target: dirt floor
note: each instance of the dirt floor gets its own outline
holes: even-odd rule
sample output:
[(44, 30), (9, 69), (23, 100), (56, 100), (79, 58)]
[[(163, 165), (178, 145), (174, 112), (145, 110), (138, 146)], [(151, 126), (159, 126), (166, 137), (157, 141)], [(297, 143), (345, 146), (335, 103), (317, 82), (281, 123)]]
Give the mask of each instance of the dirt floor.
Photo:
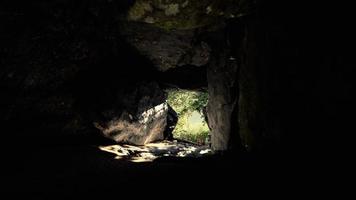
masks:
[[(225, 162), (222, 166), (217, 165), (219, 162), (212, 162), (213, 156), (209, 148), (192, 144), (180, 142), (163, 142), (142, 146), (120, 145), (115, 144), (105, 145), (76, 145), (34, 146), (30, 149), (28, 146), (14, 145), (12, 149), (8, 148), (8, 152), (16, 152), (16, 156), (11, 156), (3, 165), (5, 168), (2, 180), (5, 184), (4, 191), (14, 194), (24, 194), (37, 197), (38, 196), (67, 195), (89, 193), (97, 193), (114, 194), (123, 190), (134, 189), (140, 191), (141, 189), (156, 188), (156, 190), (173, 190), (201, 184), (208, 184), (207, 180), (211, 178), (210, 171), (214, 168), (229, 168), (233, 164)], [(227, 171), (222, 170), (222, 175)]]
[(116, 155), (115, 159), (122, 159), (127, 161), (136, 162), (151, 162), (157, 159), (170, 157), (177, 158), (185, 158), (183, 157), (192, 158), (198, 158), (210, 155), (212, 155), (212, 150), (207, 146), (202, 146), (191, 143), (174, 140), (175, 141), (166, 141), (148, 144), (144, 146), (122, 145), (115, 145), (99, 146), (99, 149), (106, 152), (112, 153)]
[[(207, 196), (224, 191), (226, 195), (234, 194), (238, 192), (246, 192), (243, 188), (251, 188), (271, 186), (270, 180), (282, 180), (293, 177), (298, 177), (299, 171), (289, 171), (285, 163), (273, 164), (271, 160), (267, 162), (257, 162), (249, 156), (237, 155), (213, 155), (209, 148), (188, 143), (172, 142), (163, 142), (149, 145), (145, 147), (112, 144), (106, 145), (77, 145), (35, 146), (31, 147), (15, 146), (7, 149), (8, 153), (12, 152), (11, 157), (1, 165), (5, 168), (1, 177), (3, 182), (2, 190), (13, 195), (25, 195), (29, 197), (42, 197), (48, 199), (55, 197), (65, 198), (93, 194), (101, 196), (127, 194), (136, 195), (150, 195), (162, 193), (179, 194), (189, 191), (198, 197), (202, 195)], [(279, 176), (275, 175), (277, 171)]]

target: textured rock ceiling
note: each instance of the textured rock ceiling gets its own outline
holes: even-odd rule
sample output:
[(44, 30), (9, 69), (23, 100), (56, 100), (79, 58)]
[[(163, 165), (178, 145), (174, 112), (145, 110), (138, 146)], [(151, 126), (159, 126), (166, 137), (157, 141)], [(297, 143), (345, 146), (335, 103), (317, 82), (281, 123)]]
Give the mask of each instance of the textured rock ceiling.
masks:
[(190, 65), (193, 66), (204, 66), (209, 62), (210, 52), (210, 48), (205, 42), (200, 40), (199, 36), (205, 32), (222, 28), (226, 19), (239, 17), (247, 14), (251, 11), (254, 4), (253, 0), (206, 0), (202, 1), (194, 0), (136, 0), (129, 8), (127, 15), (124, 16), (124, 22), (121, 29), (121, 32), (130, 44), (136, 48), (139, 52), (153, 62), (153, 63), (159, 71), (163, 71), (180, 66)]
[(196, 0), (136, 0), (129, 10), (127, 17), (129, 21), (135, 21), (149, 23), (168, 30), (175, 29), (181, 30), (192, 29), (212, 24), (222, 19), (238, 17), (247, 13), (252, 1), (248, 0), (206, 0), (202, 1)]

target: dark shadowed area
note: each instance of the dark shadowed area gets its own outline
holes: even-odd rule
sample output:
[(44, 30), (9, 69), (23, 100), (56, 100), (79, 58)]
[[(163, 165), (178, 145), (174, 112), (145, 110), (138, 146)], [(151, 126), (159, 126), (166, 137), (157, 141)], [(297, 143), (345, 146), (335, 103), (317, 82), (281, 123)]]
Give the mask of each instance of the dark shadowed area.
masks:
[[(103, 197), (112, 194), (119, 198), (123, 195), (154, 197), (163, 197), (165, 192), (173, 196), (185, 196), (192, 190), (199, 198), (217, 193), (221, 198), (231, 195), (235, 198), (250, 190), (258, 194), (264, 189), (269, 193), (293, 190), (291, 194), (304, 192), (295, 183), (302, 181), (302, 187), (315, 192), (314, 185), (329, 187), (343, 182), (332, 179), (351, 178), (353, 151), (354, 146), (349, 138), (354, 133), (354, 58), (351, 7), (340, 3), (270, 0), (75, 0), (34, 0), (30, 1), (2, 0), (0, 4), (0, 75), (1, 189), (8, 193), (50, 198), (96, 193)], [(184, 102), (206, 121), (204, 139), (187, 141), (175, 135), (181, 126), (179, 120), (183, 112), (173, 105), (180, 98), (170, 96), (169, 91), (205, 92), (204, 101)]]

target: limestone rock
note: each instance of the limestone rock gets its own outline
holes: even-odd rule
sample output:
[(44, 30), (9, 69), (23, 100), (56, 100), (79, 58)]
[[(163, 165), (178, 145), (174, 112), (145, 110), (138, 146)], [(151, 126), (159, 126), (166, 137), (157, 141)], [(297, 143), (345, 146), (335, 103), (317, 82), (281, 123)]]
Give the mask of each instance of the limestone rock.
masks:
[(159, 71), (166, 71), (172, 68), (188, 65), (197, 66), (204, 66), (209, 62), (210, 52), (210, 47), (205, 43), (200, 41), (196, 41), (197, 35), (191, 30), (167, 31), (145, 24), (138, 24), (132, 23), (121, 28), (121, 33), (126, 39), (128, 43), (129, 43), (143, 55), (149, 59)]
[[(234, 18), (246, 14), (249, 10), (249, 5), (250, 7), (253, 1), (245, 0), (206, 0), (202, 1), (190, 0), (136, 0), (134, 4), (130, 8), (128, 12), (127, 19), (130, 21), (142, 22), (154, 24), (156, 26), (168, 30), (186, 30), (193, 29), (216, 23), (227, 18)], [(146, 19), (150, 19), (149, 23)]]
[(209, 62), (211, 48), (200, 39), (200, 33), (223, 28), (226, 19), (233, 18), (248, 14), (252, 9), (254, 2), (249, 0), (207, 0), (203, 1), (183, 0), (136, 0), (134, 4), (129, 9), (126, 18), (123, 20), (125, 25), (120, 28), (121, 32), (130, 44), (136, 48), (140, 53), (148, 58), (161, 71), (166, 71), (169, 69), (186, 65), (203, 66)]
[[(114, 110), (110, 110), (106, 115), (104, 120), (94, 122), (94, 124), (103, 134), (103, 135), (120, 143), (125, 143), (137, 145), (142, 145), (156, 141), (159, 141), (165, 139), (165, 132), (167, 124), (168, 109), (168, 105), (166, 102), (166, 94), (154, 83), (150, 83), (146, 85), (142, 83), (135, 91), (123, 97), (125, 99), (130, 99), (134, 101), (124, 102), (121, 103), (126, 104), (120, 114)], [(170, 120), (172, 126), (172, 120)]]

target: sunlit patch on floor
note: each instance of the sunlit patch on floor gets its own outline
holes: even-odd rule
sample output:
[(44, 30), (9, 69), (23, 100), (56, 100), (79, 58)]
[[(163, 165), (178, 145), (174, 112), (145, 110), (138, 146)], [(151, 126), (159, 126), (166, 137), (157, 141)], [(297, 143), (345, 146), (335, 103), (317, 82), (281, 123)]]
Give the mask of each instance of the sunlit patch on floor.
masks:
[(174, 141), (175, 142), (167, 141), (155, 143), (148, 144), (144, 146), (120, 145), (99, 146), (100, 150), (111, 153), (116, 155), (115, 159), (120, 159), (129, 161), (134, 162), (149, 162), (153, 161), (158, 158), (163, 157), (200, 157), (212, 154), (212, 152), (209, 147), (205, 146), (200, 146), (193, 144), (184, 142), (180, 142)]

